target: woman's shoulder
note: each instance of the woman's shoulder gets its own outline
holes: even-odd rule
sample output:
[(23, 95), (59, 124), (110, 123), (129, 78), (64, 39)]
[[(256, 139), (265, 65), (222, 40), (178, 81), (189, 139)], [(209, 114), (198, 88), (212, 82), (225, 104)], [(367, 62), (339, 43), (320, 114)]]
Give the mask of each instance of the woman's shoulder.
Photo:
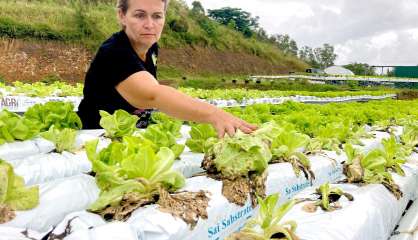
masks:
[(120, 31), (113, 34), (113, 35), (103, 42), (98, 51), (98, 54), (102, 54), (106, 55), (111, 54), (125, 53), (130, 51), (131, 47), (128, 39), (124, 31)]

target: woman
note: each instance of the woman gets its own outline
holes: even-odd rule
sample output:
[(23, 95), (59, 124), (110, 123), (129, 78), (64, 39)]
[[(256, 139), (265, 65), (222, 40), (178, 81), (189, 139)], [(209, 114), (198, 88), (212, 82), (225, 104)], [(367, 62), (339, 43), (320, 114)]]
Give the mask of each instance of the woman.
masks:
[(112, 113), (118, 109), (123, 109), (129, 112), (141, 116), (137, 127), (146, 127), (150, 113), (149, 109), (155, 108), (169, 115), (180, 119), (212, 124), (216, 130), (220, 138), (226, 133), (232, 137), (237, 128), (246, 133), (252, 132), (256, 127), (214, 106), (192, 98), (170, 87), (159, 84), (156, 79), (156, 58), (158, 54), (157, 42), (160, 38), (165, 20), (165, 14), (169, 0), (118, 0), (118, 18), (123, 30), (115, 34), (103, 43), (92, 62), (85, 79), (84, 97), (79, 107), (79, 114), (85, 129), (100, 128), (99, 123), (100, 119), (99, 110), (104, 110)]

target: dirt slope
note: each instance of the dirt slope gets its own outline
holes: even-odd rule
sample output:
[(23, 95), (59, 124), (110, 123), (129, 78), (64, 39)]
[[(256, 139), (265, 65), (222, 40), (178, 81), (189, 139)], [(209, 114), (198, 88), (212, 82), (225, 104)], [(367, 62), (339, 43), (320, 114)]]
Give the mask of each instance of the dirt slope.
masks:
[[(9, 39), (4, 38), (0, 40), (0, 77), (9, 81), (13, 81), (17, 80), (29, 82), (41, 80), (47, 76), (55, 75), (69, 82), (82, 82), (86, 71), (94, 54), (86, 49), (78, 45), (52, 41), (37, 41), (31, 40)], [(223, 52), (213, 49), (188, 47), (179, 49), (160, 49), (159, 65), (166, 65), (188, 73), (206, 73), (229, 74), (261, 74), (284, 73), (294, 70), (292, 67), (275, 65), (265, 59), (252, 55), (243, 53)]]

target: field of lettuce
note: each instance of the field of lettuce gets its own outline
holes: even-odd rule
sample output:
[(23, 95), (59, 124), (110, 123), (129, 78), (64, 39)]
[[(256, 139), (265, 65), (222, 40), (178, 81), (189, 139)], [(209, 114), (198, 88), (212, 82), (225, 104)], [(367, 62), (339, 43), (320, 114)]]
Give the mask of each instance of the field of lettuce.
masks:
[[(398, 90), (377, 90), (369, 91), (365, 90), (353, 91), (332, 91), (322, 92), (300, 91), (286, 91), (272, 90), (264, 91), (253, 89), (220, 89), (210, 90), (190, 88), (179, 88), (179, 90), (187, 94), (220, 107), (230, 107), (245, 106), (263, 103), (276, 104), (280, 104), (287, 101), (291, 101), (309, 103), (321, 103), (340, 102), (361, 101), (376, 100), (396, 97)], [(43, 104), (52, 101), (72, 102), (76, 110), (82, 98), (83, 84), (70, 85), (63, 82), (56, 82), (49, 84), (38, 82), (30, 84), (15, 81), (12, 85), (8, 84), (0, 83), (0, 90), (1, 102), (0, 109), (6, 109), (12, 112), (25, 112), (31, 107), (38, 103)]]
[[(82, 85), (72, 86), (62, 83), (46, 84), (40, 83), (30, 84), (16, 83), (11, 86), (1, 85), (2, 105), (0, 118), (0, 239), (100, 239), (149, 240), (172, 239), (253, 239), (324, 240), (417, 239), (418, 181), (418, 100), (393, 100), (395, 91), (328, 92), (233, 90), (206, 90), (185, 88), (180, 91), (225, 108), (229, 112), (260, 127), (251, 134), (238, 133), (233, 137), (217, 138), (215, 130), (209, 125), (178, 121), (160, 112), (152, 113), (153, 124), (144, 130), (135, 128), (138, 118), (120, 109), (113, 114), (102, 111), (100, 124), (104, 129), (84, 130), (76, 112), (77, 98), (82, 97)], [(371, 100), (366, 102), (347, 102), (356, 100)], [(316, 101), (324, 104), (305, 104)]]

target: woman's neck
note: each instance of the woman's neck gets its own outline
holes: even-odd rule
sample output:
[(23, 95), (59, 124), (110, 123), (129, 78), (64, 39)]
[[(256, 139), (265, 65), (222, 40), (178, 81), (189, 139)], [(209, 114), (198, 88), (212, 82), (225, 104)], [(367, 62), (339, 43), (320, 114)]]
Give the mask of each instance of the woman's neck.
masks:
[(146, 53), (148, 52), (149, 48), (149, 47), (139, 44), (137, 44), (134, 42), (130, 40), (129, 40), (131, 44), (131, 45), (138, 56), (145, 62), (146, 60)]

